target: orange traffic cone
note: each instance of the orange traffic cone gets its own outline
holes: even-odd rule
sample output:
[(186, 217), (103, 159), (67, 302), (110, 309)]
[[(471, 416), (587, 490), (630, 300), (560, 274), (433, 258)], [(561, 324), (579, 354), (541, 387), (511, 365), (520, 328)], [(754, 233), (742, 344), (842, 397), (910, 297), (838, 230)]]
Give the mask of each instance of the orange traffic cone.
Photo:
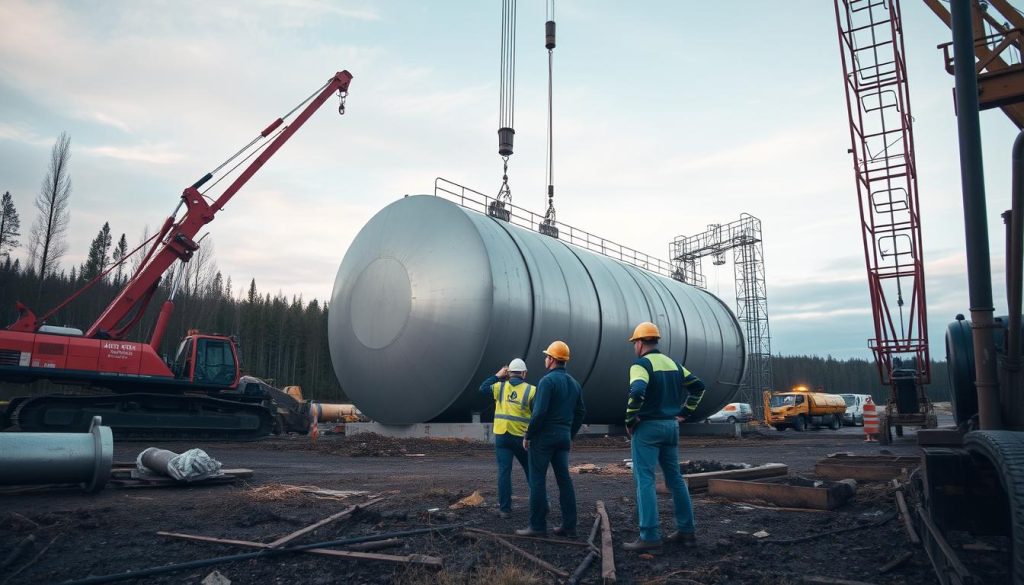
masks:
[(865, 400), (863, 407), (863, 426), (865, 434), (865, 442), (875, 442), (874, 435), (879, 432), (879, 420), (876, 406), (869, 395)]

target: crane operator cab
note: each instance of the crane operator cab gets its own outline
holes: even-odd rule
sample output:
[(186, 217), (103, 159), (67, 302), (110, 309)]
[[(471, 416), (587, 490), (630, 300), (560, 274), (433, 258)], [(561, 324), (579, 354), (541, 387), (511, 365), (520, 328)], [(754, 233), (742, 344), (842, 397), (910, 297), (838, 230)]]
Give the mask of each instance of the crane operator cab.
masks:
[(197, 334), (196, 330), (190, 330), (188, 336), (183, 339), (178, 348), (172, 367), (175, 378), (187, 380), (195, 384), (206, 386), (219, 386), (232, 387), (238, 379), (238, 362), (233, 341), (228, 337)]

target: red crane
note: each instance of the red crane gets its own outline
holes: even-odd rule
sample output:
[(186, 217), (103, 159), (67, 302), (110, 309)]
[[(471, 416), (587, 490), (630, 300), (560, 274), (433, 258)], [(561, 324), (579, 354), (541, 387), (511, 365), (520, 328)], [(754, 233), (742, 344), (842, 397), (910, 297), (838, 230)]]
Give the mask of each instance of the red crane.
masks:
[[(106, 274), (100, 275), (41, 318), (18, 302), (19, 319), (0, 332), (0, 381), (29, 383), (40, 379), (107, 388), (116, 394), (103, 396), (75, 396), (53, 395), (14, 399), (7, 409), (8, 420), (24, 430), (82, 430), (93, 415), (102, 415), (105, 424), (121, 434), (204, 434), (248, 438), (269, 433), (275, 417), (265, 405), (266, 393), (239, 387), (240, 374), (237, 345), (231, 336), (201, 334), (194, 330), (180, 343), (174, 360), (168, 363), (156, 354), (174, 307), (175, 281), (169, 299), (164, 303), (148, 343), (126, 341), (126, 336), (142, 317), (167, 270), (178, 261), (186, 263), (199, 248), (196, 235), (324, 103), (336, 92), (340, 97), (339, 113), (343, 113), (351, 74), (342, 70), (287, 114), (273, 121), (259, 135), (219, 166), (185, 189), (176, 208), (146, 245), (153, 243), (125, 287), (86, 331), (45, 325), (46, 320)], [(207, 191), (255, 156), (215, 201), (208, 197)], [(239, 158), (240, 159), (204, 192), (199, 189)], [(284, 122), (299, 112), (286, 126)]]
[(868, 342), (876, 360), (881, 383), (892, 388), (886, 407), (889, 422), (900, 436), (904, 425), (934, 426), (935, 419), (923, 386), (931, 382), (920, 215), (912, 120), (899, 0), (835, 0), (835, 12), (842, 58), (852, 155), (875, 336)]

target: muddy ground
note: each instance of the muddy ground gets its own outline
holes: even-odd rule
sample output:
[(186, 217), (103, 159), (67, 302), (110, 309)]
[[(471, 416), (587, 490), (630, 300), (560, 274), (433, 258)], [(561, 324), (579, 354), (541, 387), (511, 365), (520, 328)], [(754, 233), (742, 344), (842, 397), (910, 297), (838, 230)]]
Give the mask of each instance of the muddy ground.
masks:
[[(267, 543), (378, 494), (386, 499), (350, 518), (331, 523), (295, 541), (309, 543), (455, 523), (506, 534), (526, 525), (527, 491), (521, 472), (514, 473), (514, 518), (505, 521), (496, 515), (493, 452), (487, 444), (453, 440), (403, 440), (322, 433), (315, 446), (307, 437), (276, 438), (254, 443), (159, 444), (176, 452), (198, 446), (230, 468), (251, 468), (253, 478), (231, 485), (172, 488), (110, 488), (92, 496), (73, 489), (0, 496), (0, 563), (31, 535), (32, 541), (0, 573), (0, 584), (55, 583), (251, 551), (230, 545), (186, 542), (157, 535), (160, 530)], [(621, 551), (619, 544), (637, 537), (632, 476), (627, 474), (586, 473), (573, 476), (579, 503), (581, 542), (592, 524), (597, 499), (605, 502), (612, 527), (618, 583), (754, 584), (783, 585), (814, 575), (875, 583), (916, 584), (937, 582), (924, 550), (910, 545), (899, 518), (883, 521), (896, 511), (891, 489), (883, 484), (862, 484), (854, 501), (833, 512), (782, 511), (693, 496), (700, 545), (691, 549), (666, 547), (663, 554), (647, 557)], [(555, 577), (486, 539), (478, 541), (453, 531), (406, 537), (401, 547), (379, 552), (392, 555), (424, 554), (441, 558), (443, 570), (298, 554), (233, 562), (126, 581), (140, 583), (199, 583), (214, 569), (235, 583), (355, 584), (556, 583)], [(919, 453), (912, 436), (888, 447), (864, 443), (857, 432), (770, 433), (743, 439), (684, 437), (681, 458), (757, 464), (776, 462), (789, 464), (791, 473), (812, 477), (814, 462), (830, 453), (913, 455)], [(629, 457), (628, 443), (621, 437), (580, 439), (571, 456), (572, 465), (590, 463), (606, 469)], [(570, 573), (586, 554), (584, 547), (515, 538), (515, 544)], [(329, 489), (367, 491), (367, 495), (333, 499), (280, 486), (312, 486)], [(131, 461), (148, 443), (117, 443), (115, 461)], [(868, 527), (793, 544), (773, 542), (851, 526)], [(449, 507), (476, 490), (485, 498), (482, 506), (457, 509)], [(878, 568), (908, 551), (913, 556), (898, 568), (882, 575)], [(671, 529), (671, 500), (661, 496), (662, 529)], [(553, 527), (560, 521), (555, 485), (549, 475)], [(989, 564), (986, 583), (999, 583), (1003, 566)], [(587, 572), (584, 583), (600, 582), (600, 561)]]

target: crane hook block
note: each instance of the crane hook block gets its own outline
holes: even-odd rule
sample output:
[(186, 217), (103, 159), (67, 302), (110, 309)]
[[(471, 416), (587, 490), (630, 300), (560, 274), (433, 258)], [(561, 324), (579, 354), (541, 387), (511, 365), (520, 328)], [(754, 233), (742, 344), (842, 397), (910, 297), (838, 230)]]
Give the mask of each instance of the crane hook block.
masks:
[(551, 50), (555, 48), (556, 44), (556, 25), (554, 20), (545, 22), (546, 49)]
[(513, 138), (515, 133), (514, 129), (507, 127), (498, 128), (499, 147), (498, 154), (504, 157), (511, 156), (513, 153)]

